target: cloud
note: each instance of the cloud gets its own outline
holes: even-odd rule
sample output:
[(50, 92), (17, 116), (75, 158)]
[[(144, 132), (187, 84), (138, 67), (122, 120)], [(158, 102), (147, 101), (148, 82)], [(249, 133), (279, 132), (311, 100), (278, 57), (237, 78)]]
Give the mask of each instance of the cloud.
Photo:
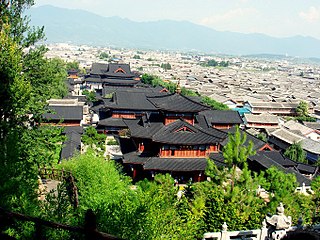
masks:
[(238, 9), (233, 9), (226, 12), (225, 13), (207, 17), (200, 20), (200, 23), (204, 25), (213, 25), (219, 23), (231, 22), (234, 20), (256, 14), (258, 13), (257, 9), (253, 8), (236, 8)]
[(318, 21), (319, 19), (320, 21), (320, 8), (317, 8), (313, 6), (312, 6), (307, 10), (309, 11), (304, 12), (300, 12), (299, 15), (300, 17), (308, 22), (313, 23)]

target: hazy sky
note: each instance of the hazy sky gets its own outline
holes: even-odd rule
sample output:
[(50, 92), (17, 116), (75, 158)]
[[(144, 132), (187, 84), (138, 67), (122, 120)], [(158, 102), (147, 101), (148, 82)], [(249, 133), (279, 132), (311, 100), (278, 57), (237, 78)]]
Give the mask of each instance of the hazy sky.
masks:
[(227, 31), (233, 31), (247, 33), (257, 32), (279, 37), (283, 37), (297, 35), (306, 35), (315, 37), (320, 39), (320, 0), (120, 0), (35, 0), (37, 6), (48, 4), (65, 8), (80, 9), (86, 10), (104, 16), (117, 16), (136, 21), (147, 21), (164, 19), (179, 20), (185, 20), (204, 25), (218, 30)]

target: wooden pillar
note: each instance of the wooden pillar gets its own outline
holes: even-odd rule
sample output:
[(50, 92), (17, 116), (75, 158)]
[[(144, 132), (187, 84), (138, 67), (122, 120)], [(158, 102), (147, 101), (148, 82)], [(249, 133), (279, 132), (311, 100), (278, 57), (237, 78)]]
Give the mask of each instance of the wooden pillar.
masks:
[(135, 179), (137, 174), (137, 170), (134, 166), (133, 168), (133, 179)]

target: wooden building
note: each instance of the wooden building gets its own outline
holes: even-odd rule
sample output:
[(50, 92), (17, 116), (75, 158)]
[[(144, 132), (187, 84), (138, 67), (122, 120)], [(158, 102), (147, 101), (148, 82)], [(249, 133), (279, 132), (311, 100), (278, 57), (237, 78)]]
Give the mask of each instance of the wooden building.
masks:
[(89, 75), (85, 77), (84, 81), (85, 81), (86, 85), (92, 89), (101, 89), (105, 86), (115, 86), (132, 87), (140, 82), (140, 78), (136, 74), (131, 71), (129, 64), (109, 63), (110, 64), (98, 63), (93, 63)]
[(127, 152), (128, 145), (121, 147), (125, 152), (123, 160), (123, 164), (130, 175), (136, 180), (146, 177), (151, 178), (157, 173), (169, 173), (181, 183), (189, 181), (201, 181), (205, 179), (204, 173), (207, 163), (207, 159), (211, 153), (220, 152), (220, 143), (227, 137), (226, 133), (216, 129), (210, 128), (203, 129), (195, 119), (199, 112), (209, 109), (208, 107), (178, 94), (169, 94), (161, 96), (156, 96), (148, 97), (148, 99), (153, 105), (159, 109), (158, 113), (147, 114), (138, 119), (124, 119), (130, 131), (131, 140), (132, 151)]

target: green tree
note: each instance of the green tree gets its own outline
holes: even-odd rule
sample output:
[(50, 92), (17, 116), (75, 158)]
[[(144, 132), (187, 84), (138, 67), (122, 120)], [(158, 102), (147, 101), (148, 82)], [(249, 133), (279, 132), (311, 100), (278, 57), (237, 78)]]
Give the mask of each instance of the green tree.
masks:
[(108, 59), (109, 58), (109, 54), (105, 52), (101, 52), (103, 53), (100, 53), (99, 58), (102, 59)]
[(234, 189), (234, 185), (236, 180), (236, 171), (237, 167), (242, 168), (247, 168), (247, 158), (250, 156), (255, 154), (255, 151), (253, 149), (253, 142), (249, 141), (247, 145), (246, 144), (247, 139), (245, 133), (241, 134), (239, 127), (237, 126), (235, 130), (234, 134), (229, 133), (228, 142), (225, 147), (224, 145), (223, 152), (223, 156), (228, 166), (232, 169), (231, 176), (231, 180), (232, 190)]
[(306, 153), (302, 148), (301, 143), (294, 142), (291, 146), (287, 148), (284, 154), (284, 155), (292, 160), (299, 162), (306, 163), (308, 162), (306, 158)]
[(106, 135), (97, 133), (97, 131), (94, 127), (90, 126), (89, 127), (85, 129), (85, 133), (82, 136), (82, 142), (86, 145), (88, 145), (92, 147), (97, 147), (101, 149), (101, 150), (105, 150), (105, 145)]
[(95, 92), (86, 90), (82, 90), (84, 91), (82, 92), (86, 97), (87, 100), (93, 102), (99, 101), (96, 99), (96, 97)]
[(201, 100), (202, 103), (211, 107), (214, 109), (219, 110), (225, 110), (229, 109), (228, 106), (222, 103), (216, 101), (212, 99), (207, 96), (203, 96)]
[(162, 67), (165, 71), (173, 69), (172, 68), (170, 63), (162, 63), (161, 65), (161, 69)]
[(67, 62), (66, 65), (66, 70), (70, 70), (72, 69), (80, 71), (79, 64), (79, 62), (77, 61), (73, 61), (71, 62)]
[[(58, 142), (55, 142), (57, 136), (55, 132), (50, 130), (46, 131), (39, 124), (48, 99), (56, 94), (61, 96), (66, 87), (60, 86), (62, 73), (66, 75), (59, 67), (59, 65), (54, 65), (51, 60), (44, 59), (45, 47), (33, 45), (43, 37), (43, 29), (28, 27), (28, 17), (23, 15), (24, 10), (34, 3), (30, 0), (21, 1), (1, 1), (0, 8), (0, 80), (1, 84), (0, 95), (0, 175), (0, 205), (8, 209), (37, 216), (40, 212), (36, 193), (38, 176), (38, 166), (53, 159), (57, 149)], [(20, 224), (20, 238), (32, 234), (32, 228), (26, 224)]]
[(300, 101), (298, 107), (297, 105), (296, 111), (299, 117), (307, 117), (309, 115), (308, 112), (309, 106), (308, 108), (308, 103), (304, 101)]
[(207, 66), (213, 67), (218, 66), (218, 62), (213, 59), (212, 60), (208, 60), (207, 62)]
[(141, 59), (140, 55), (135, 55), (134, 54), (133, 59)]

